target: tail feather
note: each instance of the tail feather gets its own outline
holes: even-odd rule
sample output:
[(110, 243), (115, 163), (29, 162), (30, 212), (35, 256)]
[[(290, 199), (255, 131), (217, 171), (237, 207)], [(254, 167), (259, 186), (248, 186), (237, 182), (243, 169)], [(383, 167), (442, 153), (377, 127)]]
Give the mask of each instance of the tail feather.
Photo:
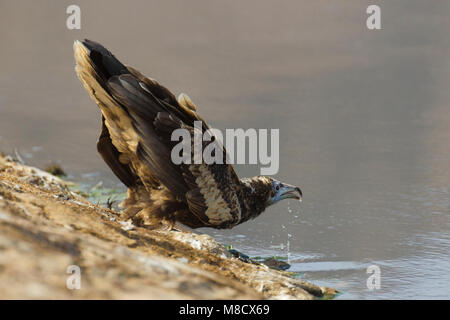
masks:
[(89, 56), (91, 60), (96, 71), (101, 77), (105, 81), (111, 77), (130, 73), (125, 65), (124, 65), (108, 50), (100, 44), (94, 41), (86, 39), (80, 43), (88, 50)]
[[(76, 62), (76, 73), (93, 100), (100, 108), (113, 143), (117, 150), (121, 153), (127, 153), (136, 150), (138, 144), (139, 138), (133, 128), (131, 121), (125, 109), (113, 98), (108, 90), (107, 84), (109, 79), (109, 74), (121, 72), (120, 70), (127, 70), (109, 51), (100, 45), (90, 41), (75, 41), (74, 46), (74, 54)], [(92, 54), (95, 57), (95, 61), (91, 58)]]

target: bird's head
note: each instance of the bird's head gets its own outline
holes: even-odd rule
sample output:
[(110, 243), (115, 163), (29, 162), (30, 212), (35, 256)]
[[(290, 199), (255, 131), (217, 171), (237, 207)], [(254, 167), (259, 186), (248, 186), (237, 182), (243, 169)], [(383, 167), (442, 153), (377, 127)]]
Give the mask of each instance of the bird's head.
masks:
[(300, 188), (274, 179), (266, 176), (257, 176), (257, 177), (242, 179), (242, 181), (247, 200), (252, 203), (252, 207), (257, 208), (256, 212), (260, 213), (267, 207), (276, 203), (284, 199), (293, 199), (302, 200), (302, 192)]
[(269, 178), (267, 189), (271, 191), (268, 197), (266, 202), (267, 206), (274, 204), (284, 199), (296, 199), (302, 202), (302, 192), (300, 188), (296, 186), (281, 182), (275, 179)]

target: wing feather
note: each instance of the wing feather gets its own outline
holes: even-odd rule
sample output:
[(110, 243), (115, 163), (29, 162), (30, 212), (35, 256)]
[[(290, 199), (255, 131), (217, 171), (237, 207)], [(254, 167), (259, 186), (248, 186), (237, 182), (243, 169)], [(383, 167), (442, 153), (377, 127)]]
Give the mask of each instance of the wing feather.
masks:
[(129, 188), (133, 187), (138, 184), (139, 178), (132, 170), (129, 163), (122, 163), (120, 160), (120, 155), (119, 151), (115, 148), (113, 144), (108, 130), (105, 124), (105, 120), (102, 115), (102, 129), (97, 145), (98, 152), (99, 152), (103, 159), (119, 179)]
[[(175, 165), (171, 159), (171, 151), (177, 142), (170, 139), (173, 129), (184, 128), (191, 132), (191, 145), (193, 151), (194, 121), (201, 121), (203, 132), (211, 128), (197, 112), (197, 108), (187, 95), (181, 94), (178, 99), (166, 88), (153, 79), (146, 77), (132, 67), (125, 67), (107, 50), (95, 43), (88, 43), (90, 60), (80, 47), (76, 53), (77, 62), (83, 60), (87, 67), (79, 66), (77, 70), (94, 99), (99, 105), (105, 118), (102, 134), (99, 143), (99, 149), (105, 160), (117, 176), (128, 186), (135, 177), (127, 164), (119, 161), (121, 152), (131, 153), (133, 157), (132, 167), (143, 183), (149, 174), (173, 193), (175, 197), (187, 204), (191, 213), (204, 225), (225, 226), (232, 226), (240, 222), (241, 212), (238, 195), (240, 191), (239, 180), (232, 166), (227, 164), (185, 164)], [(122, 128), (126, 129), (126, 148), (122, 148), (121, 133)], [(203, 141), (203, 148), (210, 143), (219, 143), (216, 141)], [(224, 161), (226, 158), (226, 150), (221, 145)], [(112, 134), (107, 132), (110, 128), (114, 129)], [(117, 126), (114, 121), (121, 121)], [(100, 98), (98, 92), (102, 93)]]

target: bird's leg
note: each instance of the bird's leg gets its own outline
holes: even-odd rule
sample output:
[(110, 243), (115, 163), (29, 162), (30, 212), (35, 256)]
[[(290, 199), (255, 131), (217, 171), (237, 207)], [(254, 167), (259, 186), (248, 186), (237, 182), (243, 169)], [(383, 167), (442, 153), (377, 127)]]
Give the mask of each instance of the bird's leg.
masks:
[[(122, 216), (124, 220), (130, 219), (134, 225), (151, 229), (157, 229), (169, 231), (173, 230), (175, 228), (176, 220), (176, 212), (184, 205), (177, 200), (168, 198), (163, 192), (158, 192), (158, 190), (153, 190), (150, 195), (144, 188), (135, 188), (133, 189), (128, 189), (128, 198), (121, 203), (121, 207), (123, 208)], [(178, 230), (183, 229), (177, 227)]]
[(176, 224), (176, 218), (175, 211), (167, 211), (168, 207), (162, 208), (166, 211), (161, 211), (161, 206), (157, 209), (145, 208), (138, 212), (132, 219), (133, 223), (137, 226), (143, 227), (152, 230), (158, 229), (159, 230), (170, 231), (175, 230), (173, 231), (189, 232)]
[(138, 201), (138, 193), (136, 189), (127, 188), (127, 198), (122, 201), (119, 205), (119, 208), (124, 209), (137, 205)]
[(169, 231), (173, 229), (174, 222), (170, 221), (171, 220), (160, 216), (158, 211), (151, 208), (140, 208), (140, 210), (134, 213), (134, 215), (130, 217), (132, 222), (135, 226), (142, 227), (151, 230), (165, 230)]
[(185, 233), (192, 233), (192, 231), (190, 230), (178, 223), (175, 223), (172, 229), (172, 230)]
[(148, 193), (143, 186), (139, 186), (134, 188), (127, 189), (128, 197), (119, 204), (119, 208), (123, 209), (121, 215), (122, 219), (126, 221), (126, 220), (131, 219), (135, 225), (142, 225), (142, 217), (136, 217), (144, 208), (149, 207), (150, 201)]
[(161, 228), (161, 229), (166, 231), (170, 231), (174, 230), (176, 224), (175, 213), (174, 211), (164, 211), (163, 215), (161, 218), (160, 222), (162, 227)]
[(121, 212), (121, 216), (125, 221), (129, 219), (133, 219), (142, 209), (141, 207), (133, 206), (134, 207), (129, 207), (125, 209)]
[(163, 219), (161, 222), (161, 230), (170, 231), (172, 231), (175, 225), (175, 222), (167, 219)]

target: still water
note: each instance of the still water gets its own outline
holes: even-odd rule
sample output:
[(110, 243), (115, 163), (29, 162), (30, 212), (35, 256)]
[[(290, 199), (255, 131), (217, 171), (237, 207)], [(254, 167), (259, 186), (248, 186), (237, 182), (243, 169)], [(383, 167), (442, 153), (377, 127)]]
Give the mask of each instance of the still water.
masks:
[[(108, 186), (121, 186), (97, 154), (95, 145), (99, 131), (100, 113), (75, 76), (72, 46), (74, 39), (90, 38), (106, 45), (124, 62), (157, 79), (176, 93), (186, 92), (197, 105), (201, 114), (216, 128), (280, 128), (280, 170), (276, 178), (302, 187), (304, 202), (286, 201), (270, 208), (259, 218), (230, 230), (201, 230), (251, 256), (284, 256), (303, 279), (342, 290), (339, 299), (450, 298), (450, 35), (450, 1), (376, 1), (382, 9), (382, 30), (370, 31), (365, 27), (367, 1), (183, 1), (79, 1), (82, 17), (81, 30), (67, 30), (65, 9), (73, 1), (22, 1), (0, 0), (0, 149), (7, 153), (18, 151), (27, 163), (43, 167), (56, 160), (76, 180), (91, 183), (102, 181)], [(378, 265), (381, 271), (381, 289), (370, 291), (366, 285), (369, 265)], [(259, 166), (236, 166), (241, 177), (259, 174)]]

